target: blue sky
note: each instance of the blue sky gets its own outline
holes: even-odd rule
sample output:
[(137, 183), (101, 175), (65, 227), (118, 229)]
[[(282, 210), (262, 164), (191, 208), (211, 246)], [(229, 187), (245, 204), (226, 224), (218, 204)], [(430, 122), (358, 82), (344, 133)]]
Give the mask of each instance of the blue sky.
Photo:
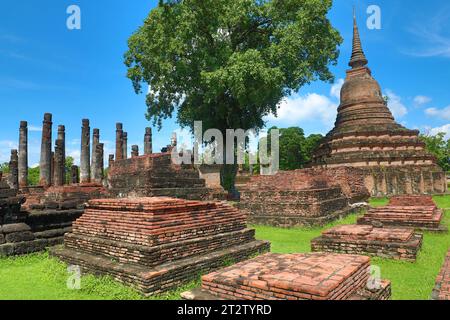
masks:
[[(2, 0), (0, 6), (0, 103), (2, 124), (0, 130), (0, 162), (8, 161), (10, 148), (17, 148), (19, 121), (27, 119), (30, 129), (29, 165), (38, 164), (42, 119), (45, 112), (53, 112), (54, 132), (58, 124), (64, 124), (66, 128), (68, 154), (78, 158), (80, 148), (81, 118), (91, 119), (91, 128), (100, 128), (101, 139), (106, 145), (105, 154), (113, 153), (116, 121), (122, 122), (129, 136), (129, 146), (142, 143), (145, 127), (149, 125), (144, 116), (146, 109), (144, 96), (135, 94), (128, 79), (122, 57), (127, 48), (127, 39), (139, 26), (157, 1), (141, 0), (69, 0)], [(306, 87), (282, 103), (278, 119), (268, 118), (268, 125), (287, 126), (300, 126), (308, 133), (325, 133), (332, 128), (339, 100), (338, 94), (351, 52), (352, 18), (352, 6), (356, 3), (362, 41), (373, 75), (380, 83), (384, 93), (390, 97), (390, 107), (399, 122), (409, 127), (431, 132), (446, 131), (450, 137), (450, 3), (445, 0), (429, 0), (425, 2), (400, 0), (375, 0), (371, 1), (335, 0), (329, 17), (344, 39), (338, 66), (331, 68), (336, 77), (335, 85), (318, 82)], [(170, 133), (177, 127), (173, 120), (167, 120), (160, 132), (154, 131), (154, 146), (158, 149), (170, 142)], [(81, 8), (81, 30), (68, 30), (66, 26), (67, 7), (74, 4)], [(366, 26), (368, 5), (378, 5), (381, 10), (381, 30), (369, 30)]]

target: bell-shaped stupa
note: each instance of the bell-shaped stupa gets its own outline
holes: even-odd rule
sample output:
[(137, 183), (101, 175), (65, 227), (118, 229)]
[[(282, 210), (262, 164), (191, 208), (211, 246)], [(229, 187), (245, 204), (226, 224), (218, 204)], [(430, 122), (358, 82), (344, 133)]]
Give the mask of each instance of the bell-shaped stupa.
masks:
[(365, 173), (365, 185), (373, 195), (439, 193), (446, 192), (446, 178), (444, 172), (437, 164), (436, 158), (425, 150), (425, 145), (419, 138), (419, 131), (407, 129), (396, 122), (384, 99), (379, 83), (371, 76), (371, 70), (367, 67), (368, 61), (363, 50), (356, 20), (354, 16), (353, 29), (353, 47), (350, 65), (345, 82), (341, 90), (341, 100), (334, 129), (330, 131), (315, 152), (312, 163), (314, 167), (331, 168), (343, 166), (361, 167)]

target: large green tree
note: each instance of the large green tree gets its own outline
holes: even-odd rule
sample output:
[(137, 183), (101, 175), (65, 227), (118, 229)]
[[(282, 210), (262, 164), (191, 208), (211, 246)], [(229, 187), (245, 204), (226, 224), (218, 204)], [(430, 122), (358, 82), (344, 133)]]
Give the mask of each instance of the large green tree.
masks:
[(279, 170), (292, 170), (304, 168), (311, 161), (313, 152), (319, 144), (323, 136), (319, 134), (313, 134), (305, 138), (304, 130), (299, 127), (279, 128), (273, 127), (268, 130), (268, 137), (260, 140), (264, 143), (268, 142), (269, 147), (270, 145), (272, 130), (277, 128), (279, 131)]
[[(333, 0), (180, 0), (162, 1), (151, 11), (144, 23), (129, 39), (129, 49), (125, 55), (125, 63), (128, 68), (128, 75), (137, 93), (148, 90), (146, 102), (147, 106), (147, 118), (160, 127), (163, 120), (170, 117), (177, 111), (177, 121), (181, 126), (193, 129), (194, 121), (203, 121), (203, 130), (218, 128), (225, 136), (226, 129), (262, 129), (265, 124), (263, 118), (271, 113), (276, 114), (279, 103), (284, 97), (299, 90), (302, 86), (315, 80), (332, 81), (333, 77), (328, 66), (336, 63), (339, 54), (338, 47), (342, 40), (337, 30), (333, 28), (327, 16)], [(222, 170), (222, 184), (230, 191), (234, 191), (234, 179), (237, 169), (237, 165), (225, 165)]]

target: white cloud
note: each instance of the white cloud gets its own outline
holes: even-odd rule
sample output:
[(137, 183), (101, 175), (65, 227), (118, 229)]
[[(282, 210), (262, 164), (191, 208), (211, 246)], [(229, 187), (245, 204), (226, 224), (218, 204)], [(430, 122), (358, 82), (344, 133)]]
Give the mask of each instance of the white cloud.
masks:
[(80, 163), (80, 153), (81, 153), (80, 149), (67, 149), (66, 152), (66, 156), (69, 156), (73, 158), (74, 160), (74, 164), (79, 165)]
[(12, 149), (17, 149), (17, 143), (13, 141), (7, 140), (0, 140), (0, 163), (7, 162), (10, 160), (11, 150)]
[(433, 128), (429, 130), (429, 134), (433, 136), (439, 134), (439, 133), (443, 133), (447, 134), (445, 136), (446, 139), (450, 139), (450, 124), (447, 124), (440, 127)]
[(37, 126), (31, 125), (29, 127), (28, 125), (28, 130), (32, 132), (40, 132), (42, 131), (42, 127), (41, 126)]
[(442, 109), (433, 108), (429, 108), (425, 110), (425, 114), (432, 117), (438, 117), (438, 118), (446, 120), (450, 120), (450, 106), (447, 107)]
[(344, 79), (340, 78), (336, 83), (332, 85), (330, 92), (330, 94), (331, 96), (337, 98), (339, 101), (340, 99), (340, 94), (342, 87), (344, 83)]
[(386, 91), (386, 95), (387, 95), (389, 99), (388, 106), (395, 118), (400, 118), (404, 116), (408, 113), (408, 109), (406, 107), (402, 102), (400, 97), (393, 92), (392, 90), (388, 89)]
[(277, 117), (270, 115), (267, 120), (282, 122), (288, 124), (297, 124), (301, 121), (320, 121), (325, 125), (329, 126), (334, 123), (337, 113), (337, 104), (333, 102), (327, 96), (311, 93), (304, 96), (286, 99), (281, 102), (277, 113)]
[(418, 95), (413, 99), (414, 103), (415, 106), (418, 107), (422, 106), (432, 101), (433, 100), (429, 97), (421, 95)]

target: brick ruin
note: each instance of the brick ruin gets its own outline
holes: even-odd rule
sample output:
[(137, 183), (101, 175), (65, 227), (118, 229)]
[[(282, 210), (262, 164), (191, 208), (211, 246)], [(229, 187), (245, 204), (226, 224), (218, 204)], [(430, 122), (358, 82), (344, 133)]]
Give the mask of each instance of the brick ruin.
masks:
[(369, 255), (392, 259), (405, 260), (414, 262), (422, 245), (423, 235), (415, 232), (415, 230), (422, 230), (443, 232), (448, 230), (440, 225), (443, 214), (442, 210), (438, 209), (431, 196), (420, 195), (393, 196), (387, 206), (371, 208), (361, 217), (357, 221), (357, 225), (342, 225), (323, 231), (322, 235), (312, 240), (311, 245), (312, 251), (331, 252)]
[(131, 146), (131, 157), (127, 157), (127, 133), (123, 131), (123, 126), (120, 122), (116, 126), (116, 154), (109, 156), (109, 174), (105, 177), (104, 154), (104, 145), (100, 139), (100, 130), (95, 127), (92, 131), (92, 146), (91, 142), (91, 129), (89, 119), (82, 119), (80, 166), (71, 166), (70, 172), (66, 172), (65, 161), (66, 157), (65, 126), (59, 124), (53, 149), (52, 145), (52, 114), (46, 113), (43, 120), (40, 162), (39, 185), (29, 185), (28, 178), (28, 123), (21, 120), (19, 130), (19, 150), (11, 150), (10, 172), (6, 179), (9, 186), (23, 198), (22, 210), (28, 213), (30, 226), (33, 232), (43, 232), (55, 225), (60, 229), (59, 237), (69, 230), (73, 221), (80, 216), (85, 205), (90, 199), (138, 196), (169, 196), (190, 199), (218, 199), (226, 198), (222, 189), (212, 189), (207, 187), (204, 180), (200, 178), (198, 170), (192, 166), (182, 165), (174, 165), (171, 161), (171, 150), (176, 144), (176, 138), (172, 138), (172, 144), (162, 153), (153, 153), (151, 128), (146, 128), (144, 138), (144, 155), (140, 155), (138, 146)]
[(443, 217), (443, 211), (437, 207), (430, 196), (401, 196), (399, 197), (393, 197), (387, 206), (378, 207), (369, 209), (367, 213), (362, 217), (358, 219), (358, 224), (370, 224), (379, 223), (385, 226), (398, 227), (411, 227), (417, 230), (430, 231), (445, 232), (448, 230), (440, 224)]
[(331, 252), (351, 254), (358, 254), (376, 256), (385, 258), (410, 261), (415, 262), (419, 251), (422, 245), (423, 235), (415, 233), (413, 228), (389, 228), (377, 227), (369, 225), (341, 225), (328, 230), (324, 231), (320, 237), (316, 238), (311, 241), (311, 248), (313, 252)]
[(166, 196), (194, 200), (225, 199), (225, 194), (222, 188), (211, 188), (206, 185), (205, 179), (200, 178), (199, 170), (195, 166), (182, 164), (178, 165), (174, 164), (171, 159), (171, 150), (176, 147), (176, 137), (172, 137), (171, 145), (163, 149), (163, 153), (152, 153), (152, 133), (150, 128), (147, 128), (144, 138), (144, 154), (140, 156), (138, 146), (132, 146), (132, 154), (131, 158), (125, 157), (123, 152), (125, 143), (124, 138), (123, 125), (119, 122), (116, 126), (116, 151), (115, 158), (111, 155), (109, 159), (109, 167), (108, 178), (109, 190), (112, 196), (117, 197), (137, 197)]
[(435, 300), (450, 300), (450, 252), (449, 250), (445, 259), (444, 264), (436, 280), (436, 284), (432, 294), (432, 299)]
[(365, 256), (317, 253), (307, 254), (274, 254), (270, 253), (203, 276), (201, 288), (183, 293), (182, 297), (189, 300), (214, 300), (218, 299), (229, 300), (389, 300), (391, 293), (390, 281), (382, 280), (379, 286), (371, 290), (367, 288), (369, 278), (370, 258)]
[(72, 221), (81, 216), (82, 210), (71, 206), (63, 207), (57, 207), (43, 211), (23, 210), (22, 205), (26, 200), (24, 196), (17, 194), (17, 190), (11, 189), (7, 183), (1, 180), (1, 172), (0, 174), (0, 256), (8, 256), (25, 254), (43, 250), (47, 247), (62, 243), (64, 234), (71, 231)]
[(275, 175), (263, 176), (254, 176), (240, 189), (241, 197), (238, 207), (246, 213), (250, 223), (271, 225), (282, 227), (322, 225), (346, 215), (352, 211), (349, 203), (368, 199), (369, 195), (359, 174), (355, 173), (358, 169), (346, 168), (338, 168), (331, 171), (319, 169), (306, 169), (280, 172)]
[(83, 270), (97, 274), (107, 274), (124, 283), (134, 287), (146, 295), (158, 294), (176, 287), (197, 278), (199, 274), (220, 268), (230, 261), (235, 262), (244, 260), (256, 254), (269, 251), (270, 243), (254, 239), (254, 230), (247, 229), (245, 215), (229, 205), (216, 202), (201, 202), (162, 197), (151, 198), (107, 199), (90, 200), (84, 214), (73, 224), (73, 232), (65, 235), (65, 247), (52, 249), (53, 254), (68, 263), (81, 266)]
[(314, 167), (329, 168), (344, 166), (358, 167), (362, 170), (366, 187), (373, 196), (404, 194), (424, 194), (445, 193), (447, 189), (445, 172), (437, 165), (437, 159), (425, 150), (425, 145), (419, 138), (418, 130), (409, 130), (396, 123), (383, 97), (380, 86), (372, 76), (370, 70), (367, 66), (368, 62), (363, 52), (355, 18), (354, 23), (353, 50), (350, 65), (345, 82), (341, 90), (341, 100), (334, 129), (328, 133), (314, 154), (312, 163)]

